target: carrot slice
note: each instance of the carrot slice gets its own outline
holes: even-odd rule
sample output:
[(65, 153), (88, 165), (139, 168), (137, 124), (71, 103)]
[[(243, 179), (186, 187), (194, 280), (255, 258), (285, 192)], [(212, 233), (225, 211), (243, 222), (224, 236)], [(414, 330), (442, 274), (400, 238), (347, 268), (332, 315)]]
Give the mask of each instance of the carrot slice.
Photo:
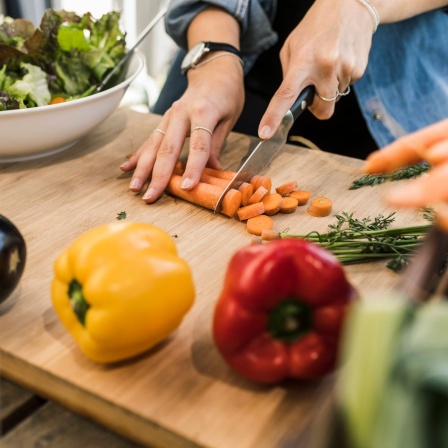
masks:
[(257, 189), (261, 186), (262, 186), (267, 189), (269, 193), (270, 193), (272, 186), (272, 181), (270, 178), (263, 176), (260, 175), (256, 181), (255, 184), (255, 189)]
[(289, 197), (284, 197), (280, 211), (282, 213), (291, 213), (295, 212), (296, 209), (298, 204), (298, 200), (294, 198), (287, 196)]
[(222, 208), (221, 213), (233, 218), (241, 206), (242, 197), (242, 193), (235, 189), (230, 189), (225, 195), (222, 202)]
[(263, 229), (261, 235), (261, 239), (264, 241), (271, 241), (277, 239), (279, 239), (280, 235), (281, 234), (277, 231), (272, 229)]
[(245, 206), (249, 204), (249, 200), (253, 194), (254, 192), (254, 188), (252, 184), (245, 182), (243, 182), (238, 189), (242, 194), (242, 206)]
[(296, 190), (289, 193), (289, 197), (292, 197), (297, 199), (298, 200), (298, 204), (299, 206), (306, 205), (308, 201), (310, 198), (311, 194), (309, 191), (301, 190)]
[(264, 206), (262, 202), (258, 202), (258, 203), (248, 205), (240, 208), (237, 212), (238, 217), (242, 221), (247, 220), (256, 216), (261, 215), (264, 213)]
[(280, 211), (282, 205), (283, 199), (283, 198), (280, 194), (276, 193), (272, 193), (265, 196), (262, 201), (264, 205), (265, 209), (265, 214), (270, 216), (274, 215)]
[(251, 218), (247, 220), (247, 229), (249, 233), (260, 236), (263, 230), (267, 229), (269, 230), (273, 228), (274, 223), (273, 219), (266, 215), (261, 215)]
[(298, 186), (297, 181), (293, 180), (295, 181), (290, 181), (284, 184), (279, 186), (280, 187), (275, 188), (276, 192), (282, 196), (286, 196), (287, 195), (291, 192), (295, 190), (298, 190)]
[(257, 235), (253, 235), (251, 239), (251, 243), (249, 244), (254, 245), (261, 244), (262, 242), (262, 241), (261, 237)]
[(255, 191), (257, 187), (258, 178), (259, 180), (260, 176), (260, 175), (255, 175), (251, 178), (250, 183), (253, 185), (254, 189)]
[(253, 194), (249, 200), (249, 204), (253, 204), (259, 202), (261, 202), (266, 195), (268, 194), (268, 190), (262, 186), (260, 186)]
[(63, 103), (67, 101), (66, 98), (59, 96), (55, 96), (50, 102), (51, 105), (56, 104)]
[(311, 215), (317, 217), (324, 217), (330, 215), (332, 208), (332, 202), (328, 198), (322, 197), (316, 197), (312, 199), (309, 208), (308, 206), (307, 212)]
[[(173, 173), (165, 190), (171, 194), (187, 201), (211, 210), (215, 208), (218, 200), (223, 191), (222, 187), (211, 185), (201, 182), (191, 190), (185, 190), (180, 187), (182, 179), (180, 175), (174, 174)], [(224, 198), (223, 203), (222, 213), (230, 217), (233, 217), (241, 204), (241, 193), (236, 190), (229, 190), (228, 194), (230, 193), (229, 198), (226, 202), (227, 194)]]

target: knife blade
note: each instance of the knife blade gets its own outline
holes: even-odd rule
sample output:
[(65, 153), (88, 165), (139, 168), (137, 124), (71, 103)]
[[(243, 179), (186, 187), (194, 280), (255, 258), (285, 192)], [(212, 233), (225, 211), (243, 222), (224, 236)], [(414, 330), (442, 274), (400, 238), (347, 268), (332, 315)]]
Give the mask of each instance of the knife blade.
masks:
[(221, 212), (223, 198), (230, 189), (238, 189), (243, 182), (249, 182), (254, 175), (259, 174), (265, 168), (266, 168), (273, 159), (284, 146), (287, 140), (288, 134), (294, 122), (312, 103), (314, 98), (315, 90), (314, 86), (309, 85), (302, 90), (295, 102), (282, 119), (282, 121), (275, 133), (269, 140), (261, 140), (231, 180), (220, 196), (214, 210), (215, 214)]

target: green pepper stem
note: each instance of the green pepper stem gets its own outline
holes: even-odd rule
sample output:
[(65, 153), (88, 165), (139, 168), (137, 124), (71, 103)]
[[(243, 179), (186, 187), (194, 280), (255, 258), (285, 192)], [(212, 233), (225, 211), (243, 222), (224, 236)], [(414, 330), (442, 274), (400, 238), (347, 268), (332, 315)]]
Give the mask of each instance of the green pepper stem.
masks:
[(84, 327), (86, 314), (90, 306), (83, 296), (82, 285), (74, 278), (70, 283), (68, 293), (70, 301), (71, 306), (79, 321)]
[(312, 315), (310, 306), (298, 300), (287, 298), (277, 305), (277, 307), (273, 309), (269, 316), (268, 323), (268, 328), (269, 332), (274, 339), (278, 339), (287, 342), (293, 342), (295, 341), (310, 330), (312, 323)]

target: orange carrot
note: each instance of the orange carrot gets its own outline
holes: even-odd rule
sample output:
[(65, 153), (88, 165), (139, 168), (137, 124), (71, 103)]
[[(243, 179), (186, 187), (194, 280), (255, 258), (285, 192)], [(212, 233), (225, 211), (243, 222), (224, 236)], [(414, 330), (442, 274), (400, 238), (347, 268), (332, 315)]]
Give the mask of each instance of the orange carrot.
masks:
[(260, 186), (253, 194), (249, 200), (249, 204), (253, 204), (259, 202), (261, 202), (266, 195), (268, 194), (268, 190), (262, 186)]
[(203, 171), (204, 173), (218, 178), (230, 180), (236, 175), (236, 172), (223, 170), (215, 169), (209, 167), (205, 167)]
[[(213, 176), (210, 175), (203, 172), (200, 178), (200, 182), (207, 183), (207, 184), (219, 186), (225, 188), (229, 184), (229, 180), (228, 179), (220, 178)], [(178, 161), (175, 166), (172, 174), (176, 174), (181, 176), (184, 174), (185, 170), (185, 166), (182, 162)]]
[[(174, 174), (173, 173), (165, 190), (173, 195), (205, 208), (213, 210), (215, 207), (219, 198), (223, 191), (222, 187), (215, 186), (200, 182), (198, 185), (191, 190), (185, 190), (180, 187), (182, 179), (181, 175)], [(241, 193), (236, 190), (229, 190), (225, 197), (223, 202), (222, 213), (232, 218), (241, 204)], [(226, 198), (229, 194), (229, 199)]]
[(295, 198), (291, 197), (287, 196), (289, 197), (284, 197), (280, 211), (282, 213), (291, 213), (295, 212), (296, 209), (298, 204), (298, 200)]
[(307, 212), (311, 215), (317, 217), (324, 217), (330, 215), (332, 208), (332, 202), (328, 198), (322, 197), (316, 197), (312, 199), (309, 208), (308, 206)]
[(292, 197), (297, 199), (298, 200), (298, 204), (299, 206), (306, 205), (308, 201), (310, 198), (311, 194), (309, 191), (301, 190), (296, 190), (289, 193), (289, 197)]
[(283, 199), (281, 195), (277, 193), (272, 193), (274, 194), (269, 194), (264, 197), (262, 201), (264, 205), (265, 209), (265, 214), (270, 216), (274, 215), (280, 211), (282, 205)]
[(276, 192), (282, 196), (286, 196), (287, 195), (291, 192), (298, 189), (298, 186), (297, 181), (293, 180), (295, 181), (290, 181), (276, 188), (275, 187)]
[(249, 204), (249, 200), (253, 194), (254, 190), (254, 188), (252, 184), (245, 182), (243, 182), (238, 189), (242, 194), (242, 206), (245, 206)]
[(237, 212), (237, 214), (240, 220), (243, 221), (254, 217), (260, 215), (264, 213), (264, 206), (262, 202), (258, 202), (258, 203), (248, 205), (240, 208)]
[(257, 186), (257, 182), (260, 177), (259, 175), (255, 175), (251, 178), (250, 183), (254, 186), (254, 190), (256, 190)]
[(57, 96), (52, 99), (51, 99), (50, 103), (51, 105), (56, 104), (62, 103), (66, 102), (66, 98), (59, 96)]
[(222, 213), (230, 217), (234, 217), (237, 212), (241, 207), (242, 193), (235, 189), (230, 189), (225, 195), (222, 202), (222, 208), (221, 213)]
[(274, 222), (271, 217), (261, 214), (263, 215), (256, 216), (247, 220), (247, 229), (249, 233), (260, 236), (265, 229), (271, 230), (273, 228)]
[[(209, 167), (205, 167), (203, 171), (204, 174), (222, 179), (226, 179), (229, 180), (233, 178), (236, 174), (236, 172), (223, 170), (215, 169)], [(186, 165), (186, 163), (182, 161), (178, 160), (176, 164), (175, 170), (181, 170), (185, 171)]]
[(281, 234), (277, 231), (272, 229), (263, 229), (261, 235), (261, 239), (264, 241), (269, 241), (277, 239), (279, 239), (280, 235)]
[(254, 185), (255, 189), (257, 189), (261, 186), (262, 186), (267, 189), (269, 193), (270, 193), (272, 186), (272, 181), (270, 178), (263, 176), (260, 175), (256, 180)]

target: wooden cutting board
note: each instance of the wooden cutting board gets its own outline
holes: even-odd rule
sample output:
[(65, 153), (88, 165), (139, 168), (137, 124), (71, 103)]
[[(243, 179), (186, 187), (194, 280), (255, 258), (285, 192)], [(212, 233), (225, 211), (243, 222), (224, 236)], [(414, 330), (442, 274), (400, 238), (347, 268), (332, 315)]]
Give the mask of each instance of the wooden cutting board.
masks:
[[(40, 160), (0, 165), (0, 213), (12, 220), (24, 235), (28, 249), (28, 260), (21, 284), (10, 299), (0, 306), (0, 374), (111, 428), (115, 431), (146, 446), (165, 447), (264, 448), (297, 446), (304, 425), (314, 417), (312, 406), (318, 384), (291, 381), (275, 387), (263, 387), (252, 384), (230, 371), (215, 349), (211, 336), (211, 318), (229, 259), (237, 249), (250, 243), (251, 238), (242, 223), (166, 195), (153, 205), (146, 205), (139, 196), (128, 191), (129, 175), (121, 173), (118, 167), (130, 152), (135, 151), (159, 122), (160, 117), (119, 109), (92, 133), (69, 150)], [(127, 213), (127, 220), (149, 222), (161, 227), (175, 239), (180, 254), (192, 267), (196, 289), (196, 302), (176, 333), (159, 346), (134, 360), (107, 367), (94, 364), (83, 356), (56, 316), (50, 300), (53, 261), (76, 237), (95, 226), (114, 221), (121, 210)], [(388, 184), (351, 191), (347, 188), (360, 174), (341, 171), (332, 161), (351, 167), (361, 167), (361, 161), (333, 155), (329, 156), (288, 144), (264, 174), (272, 178), (274, 186), (294, 179), (314, 196), (327, 196), (334, 201), (333, 215), (327, 218), (311, 218), (302, 206), (295, 214), (274, 216), (276, 229), (304, 233), (314, 230), (324, 231), (338, 213), (346, 211), (360, 218), (391, 212), (381, 200)], [(370, 290), (390, 286), (397, 277), (380, 262), (347, 267), (349, 278), (362, 294)], [(225, 168), (236, 169), (249, 144), (248, 136), (231, 134), (221, 157)], [(422, 220), (415, 212), (400, 212), (395, 223), (409, 225)]]

